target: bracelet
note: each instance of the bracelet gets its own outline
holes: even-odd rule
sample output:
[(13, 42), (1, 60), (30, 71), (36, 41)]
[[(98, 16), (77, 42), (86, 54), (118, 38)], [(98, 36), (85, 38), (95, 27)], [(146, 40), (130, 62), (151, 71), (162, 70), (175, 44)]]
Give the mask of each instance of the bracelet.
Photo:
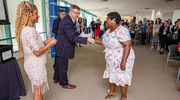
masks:
[(43, 44), (46, 45), (47, 45), (46, 41), (43, 41)]
[(51, 47), (52, 46), (48, 43), (47, 45), (49, 49)]

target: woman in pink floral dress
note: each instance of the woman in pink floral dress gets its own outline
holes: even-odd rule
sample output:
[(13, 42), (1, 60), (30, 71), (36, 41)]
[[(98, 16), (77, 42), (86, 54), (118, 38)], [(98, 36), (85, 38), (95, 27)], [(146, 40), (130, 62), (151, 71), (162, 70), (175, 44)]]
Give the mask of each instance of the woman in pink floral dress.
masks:
[(106, 67), (103, 77), (104, 78), (109, 78), (110, 85), (110, 89), (109, 94), (104, 98), (107, 100), (108, 100), (111, 98), (116, 96), (115, 90), (115, 86), (119, 86), (121, 90), (121, 100), (127, 100), (127, 98), (126, 94), (128, 86), (132, 85), (131, 84), (132, 76), (133, 65), (134, 65), (135, 54), (132, 48), (131, 47), (131, 40), (128, 29), (123, 26), (119, 24), (121, 19), (120, 15), (116, 12), (112, 12), (107, 15), (106, 25), (110, 28), (105, 32), (105, 33), (102, 40), (96, 40), (96, 43), (104, 45), (105, 49), (105, 53)]

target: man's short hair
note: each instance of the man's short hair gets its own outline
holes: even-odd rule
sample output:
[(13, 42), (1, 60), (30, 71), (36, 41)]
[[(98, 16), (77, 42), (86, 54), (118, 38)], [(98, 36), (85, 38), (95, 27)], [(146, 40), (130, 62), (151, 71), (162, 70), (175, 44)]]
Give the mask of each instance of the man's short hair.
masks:
[(60, 10), (60, 13), (65, 12), (65, 10)]
[(71, 10), (76, 9), (80, 10), (80, 8), (76, 5), (71, 5), (69, 9), (69, 11), (73, 11)]

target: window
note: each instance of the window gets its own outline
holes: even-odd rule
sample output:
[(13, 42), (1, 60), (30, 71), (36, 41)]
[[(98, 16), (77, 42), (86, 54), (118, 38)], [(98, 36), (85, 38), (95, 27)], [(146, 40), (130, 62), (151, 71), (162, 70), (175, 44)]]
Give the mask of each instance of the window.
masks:
[[(14, 37), (15, 37), (15, 24), (16, 16), (16, 12), (18, 5), (18, 3), (19, 5), (21, 1), (22, 1), (24, 0), (5, 0), (7, 1), (7, 11), (8, 9), (7, 13), (8, 11), (9, 20), (11, 24), (10, 25), (11, 36)], [(24, 1), (28, 1), (29, 0), (25, 0)]]
[(15, 27), (16, 13), (17, 7), (20, 2), (25, 1), (29, 1), (34, 2), (38, 9), (38, 13), (40, 16), (39, 21), (35, 26), (35, 27), (42, 37), (44, 41), (45, 40), (46, 40), (47, 33), (46, 28), (46, 23), (45, 6), (45, 1), (43, 0), (5, 0), (6, 8), (7, 6), (7, 11), (9, 18), (9, 20), (11, 24), (9, 25), (0, 25), (0, 44), (14, 45), (13, 46), (13, 50), (14, 52), (18, 51), (18, 45), (15, 38)]
[(92, 16), (93, 18), (92, 14), (91, 14), (88, 12), (84, 11), (84, 16), (85, 14), (84, 18), (85, 16), (87, 20), (87, 27), (89, 27), (91, 20), (92, 22)]
[(36, 29), (39, 33), (43, 32), (42, 19), (42, 15), (43, 17), (42, 13), (41, 0), (34, 0), (34, 3), (38, 9), (38, 15), (40, 16), (38, 21), (39, 22), (35, 24), (35, 27)]
[(82, 10), (80, 8), (80, 13), (79, 17), (83, 18), (82, 17)]
[(60, 6), (65, 6), (65, 3), (61, 1), (60, 2)]
[(12, 44), (13, 46), (13, 50), (16, 51), (18, 50), (18, 46), (16, 45), (17, 43), (15, 39), (15, 24), (16, 16), (16, 12), (18, 5), (21, 1), (29, 1), (27, 0), (6, 0), (7, 6), (7, 11), (9, 18), (9, 20), (11, 24), (10, 25), (6, 25), (6, 27), (4, 24), (4, 32), (2, 32), (7, 34), (5, 35), (4, 35), (6, 39), (4, 43), (8, 44)]
[(0, 39), (5, 39), (6, 38), (4, 32), (5, 34), (4, 30), (3, 25), (0, 25)]

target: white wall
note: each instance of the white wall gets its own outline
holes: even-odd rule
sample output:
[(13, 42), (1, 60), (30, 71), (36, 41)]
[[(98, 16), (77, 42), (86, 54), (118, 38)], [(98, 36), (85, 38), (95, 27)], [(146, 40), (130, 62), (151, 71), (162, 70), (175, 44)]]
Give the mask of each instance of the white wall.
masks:
[(173, 17), (173, 12), (169, 12), (167, 13), (163, 13), (163, 21), (166, 20), (171, 19), (172, 21)]
[(178, 19), (180, 18), (180, 10), (177, 10), (173, 12), (173, 14), (172, 23), (173, 23)]
[(129, 23), (132, 18), (133, 20), (133, 17), (127, 16), (121, 16), (121, 19), (125, 19), (124, 20), (125, 23), (127, 19)]
[(151, 15), (141, 15), (143, 16), (139, 15), (136, 17), (138, 23), (141, 19), (142, 22), (144, 18), (152, 20), (151, 19)]
[(46, 22), (47, 26), (46, 24), (47, 28), (47, 38), (50, 38), (50, 27), (49, 24), (50, 26), (49, 19), (49, 11), (48, 7), (49, 9), (48, 0), (45, 0), (45, 4), (46, 16)]

